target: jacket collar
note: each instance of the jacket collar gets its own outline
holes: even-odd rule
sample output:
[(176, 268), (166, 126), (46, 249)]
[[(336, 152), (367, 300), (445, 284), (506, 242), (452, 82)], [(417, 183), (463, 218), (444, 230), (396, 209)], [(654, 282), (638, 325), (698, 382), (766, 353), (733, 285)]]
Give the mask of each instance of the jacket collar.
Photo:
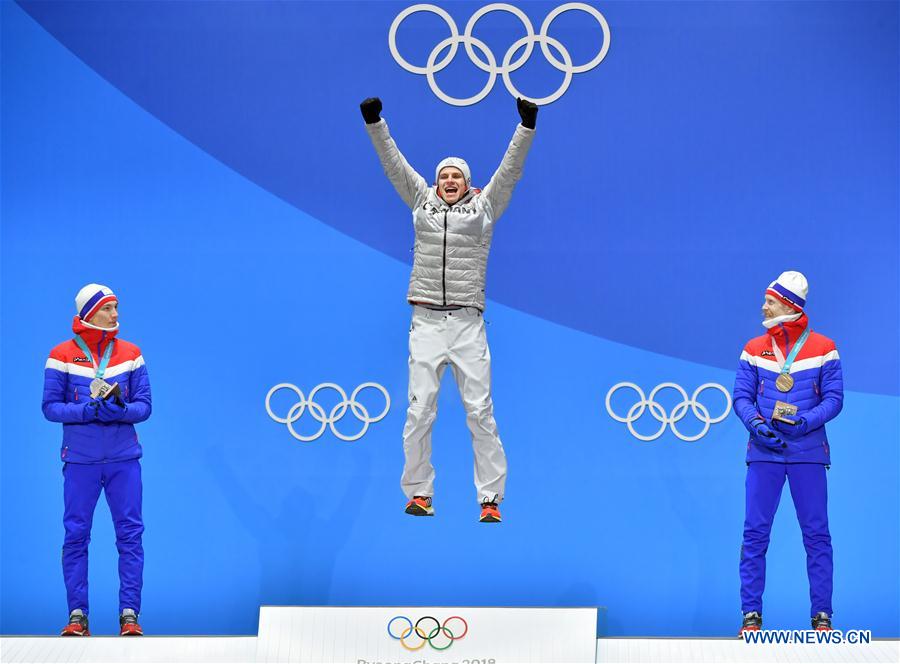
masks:
[(767, 334), (776, 340), (778, 344), (786, 349), (794, 344), (808, 326), (809, 322), (808, 318), (805, 313), (801, 313), (796, 319), (791, 320), (794, 316), (779, 317), (786, 319), (778, 322), (767, 329)]
[(93, 352), (95, 345), (100, 344), (101, 348), (101, 352), (108, 342), (117, 336), (119, 329), (118, 322), (115, 328), (109, 329), (100, 328), (84, 321), (76, 315), (73, 320), (72, 327), (73, 333), (81, 336)]

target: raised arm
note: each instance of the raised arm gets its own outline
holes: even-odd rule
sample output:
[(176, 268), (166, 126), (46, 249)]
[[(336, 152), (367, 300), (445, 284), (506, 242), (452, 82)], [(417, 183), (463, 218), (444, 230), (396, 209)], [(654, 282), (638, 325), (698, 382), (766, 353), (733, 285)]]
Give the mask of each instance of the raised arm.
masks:
[(426, 194), (429, 188), (425, 179), (412, 168), (398, 149), (396, 143), (390, 135), (386, 122), (380, 118), (382, 104), (379, 98), (368, 98), (360, 104), (361, 111), (366, 123), (366, 128), (384, 170), (389, 179), (402, 199), (410, 208), (414, 208), (417, 204)]
[(515, 132), (499, 167), (483, 191), (483, 196), (491, 208), (493, 217), (495, 221), (502, 215), (509, 203), (515, 185), (521, 177), (525, 160), (533, 139), (538, 108), (535, 104), (519, 98), (516, 103), (522, 122), (516, 128)]

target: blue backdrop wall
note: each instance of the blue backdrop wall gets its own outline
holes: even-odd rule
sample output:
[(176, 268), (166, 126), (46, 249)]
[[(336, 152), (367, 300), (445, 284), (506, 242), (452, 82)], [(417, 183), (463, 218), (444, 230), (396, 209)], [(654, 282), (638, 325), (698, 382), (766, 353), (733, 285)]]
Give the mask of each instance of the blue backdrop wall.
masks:
[[(408, 213), (383, 176), (359, 117), (358, 101), (379, 94), (400, 149), (425, 177), (447, 153), (467, 157), (477, 185), (488, 181), (519, 118), (500, 78), (483, 102), (459, 109), (437, 99), (423, 77), (401, 70), (388, 49), (388, 29), (406, 3), (4, 2), (2, 10), (2, 386), (0, 632), (44, 634), (58, 630), (66, 608), (60, 569), (62, 493), (58, 429), (39, 413), (43, 364), (50, 347), (68, 337), (75, 292), (88, 281), (110, 284), (119, 295), (123, 337), (142, 346), (154, 391), (154, 415), (143, 426), (146, 560), (143, 622), (152, 633), (255, 633), (259, 604), (602, 605), (612, 635), (732, 635), (739, 617), (737, 566), (742, 525), (745, 431), (733, 414), (690, 444), (671, 432), (643, 443), (606, 412), (604, 396), (616, 382), (631, 381), (647, 390), (671, 380), (690, 392), (707, 381), (730, 387), (744, 341), (758, 334), (762, 290), (784, 269), (802, 270), (811, 281), (808, 310), (814, 328), (837, 340), (847, 388), (844, 412), (829, 427), (834, 465), (828, 476), (836, 564), (835, 621), (841, 625), (900, 637), (900, 385), (898, 381), (898, 3), (888, 2), (608, 2), (598, 6), (610, 24), (611, 48), (600, 66), (574, 76), (563, 98), (543, 108), (523, 179), (495, 236), (487, 286), (496, 414), (511, 465), (502, 527), (477, 524), (469, 438), (452, 378), (446, 378), (435, 431), (438, 518), (420, 521), (404, 516), (399, 481), (406, 388), (407, 283), (413, 238)], [(329, 381), (348, 390), (373, 380), (391, 394), (391, 410), (356, 442), (343, 442), (330, 432), (301, 444), (266, 414), (265, 395), (275, 383), (292, 382), (305, 391)], [(806, 625), (805, 555), (788, 494), (773, 531), (765, 609), (767, 627)], [(91, 546), (92, 630), (108, 634), (116, 628), (115, 539), (101, 500)], [(550, 29), (578, 65), (591, 59), (602, 39), (599, 24), (583, 12), (566, 12)], [(400, 26), (397, 44), (407, 61), (420, 65), (448, 31), (441, 18), (420, 12)], [(493, 11), (475, 29), (499, 59), (524, 30), (516, 17)], [(536, 50), (514, 83), (533, 98), (551, 94), (563, 79)], [(473, 95), (486, 80), (461, 51), (436, 80), (449, 95)], [(481, 3), (446, 3), (460, 30)], [(537, 29), (555, 4), (519, 3)], [(725, 408), (725, 397), (711, 389), (700, 398), (714, 416)], [(384, 406), (376, 390), (359, 397), (373, 413)], [(348, 435), (361, 425), (350, 412), (336, 426)], [(621, 414), (633, 403), (623, 390), (612, 401)], [(272, 402), (280, 415), (293, 403), (283, 391)], [(669, 412), (680, 400), (668, 389), (658, 397)], [(659, 426), (647, 415), (634, 426), (645, 435)], [(701, 424), (688, 414), (680, 430), (698, 434)], [(316, 399), (330, 410), (336, 394), (323, 391)], [(306, 416), (296, 428), (312, 434), (317, 424)]]

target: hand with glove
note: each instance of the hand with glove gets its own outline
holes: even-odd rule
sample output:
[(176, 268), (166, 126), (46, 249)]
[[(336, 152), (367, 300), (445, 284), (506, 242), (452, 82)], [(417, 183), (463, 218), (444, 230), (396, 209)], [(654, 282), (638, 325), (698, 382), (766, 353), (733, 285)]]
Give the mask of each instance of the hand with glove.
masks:
[(366, 123), (371, 124), (378, 123), (380, 120), (380, 113), (383, 107), (380, 99), (376, 97), (372, 97), (364, 100), (360, 105), (360, 109)]
[(755, 435), (756, 441), (763, 446), (774, 451), (782, 451), (787, 446), (778, 434), (768, 425), (766, 421), (761, 418), (757, 418), (751, 422)]
[(82, 422), (87, 423), (92, 422), (98, 418), (100, 401), (95, 398), (85, 402), (82, 413)]
[[(794, 423), (789, 423), (774, 419), (772, 420), (772, 424), (775, 429), (781, 433), (796, 437), (802, 436), (808, 432), (808, 423), (806, 419), (802, 417), (795, 420), (790, 420)], [(786, 420), (787, 418), (781, 418)]]
[(111, 400), (103, 400), (99, 402), (98, 418), (101, 422), (108, 423), (120, 421), (124, 416), (127, 409), (125, 404)]
[(521, 119), (521, 123), (524, 127), (535, 130), (536, 118), (538, 110), (538, 106), (532, 102), (521, 98), (517, 98), (517, 108)]

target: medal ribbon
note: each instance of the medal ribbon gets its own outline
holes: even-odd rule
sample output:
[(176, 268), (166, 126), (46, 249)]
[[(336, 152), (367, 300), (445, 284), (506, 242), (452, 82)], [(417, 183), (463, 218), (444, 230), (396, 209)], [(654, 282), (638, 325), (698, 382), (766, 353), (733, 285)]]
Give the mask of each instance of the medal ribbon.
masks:
[(106, 370), (112, 354), (114, 343), (114, 338), (110, 340), (98, 366), (94, 359), (92, 354), (87, 344), (80, 335), (76, 335), (75, 340), (77, 344), (90, 360), (95, 370), (95, 378), (102, 378)]
[(780, 374), (789, 374), (792, 365), (796, 357), (809, 336), (810, 330), (808, 326), (795, 343), (786, 360), (773, 336), (772, 343), (773, 350), (781, 370)]

